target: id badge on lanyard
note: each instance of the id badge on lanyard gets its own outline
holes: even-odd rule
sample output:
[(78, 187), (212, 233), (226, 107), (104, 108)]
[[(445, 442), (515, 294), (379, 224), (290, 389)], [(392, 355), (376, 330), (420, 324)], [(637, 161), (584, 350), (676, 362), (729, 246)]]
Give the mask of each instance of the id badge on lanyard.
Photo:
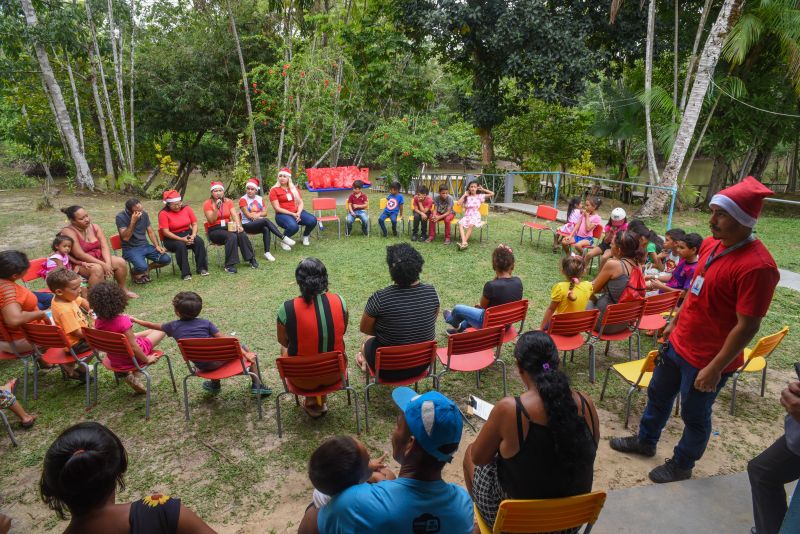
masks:
[(704, 278), (703, 275), (698, 275), (695, 279), (692, 285), (691, 289), (691, 293), (696, 296), (699, 296), (701, 290), (704, 282)]
[(750, 236), (723, 251), (718, 256), (716, 253), (719, 247), (719, 243), (709, 256), (700, 273), (696, 276), (694, 281), (690, 290), (693, 295), (699, 296), (704, 283), (704, 275), (714, 261), (744, 246), (755, 240), (755, 237), (751, 234)]

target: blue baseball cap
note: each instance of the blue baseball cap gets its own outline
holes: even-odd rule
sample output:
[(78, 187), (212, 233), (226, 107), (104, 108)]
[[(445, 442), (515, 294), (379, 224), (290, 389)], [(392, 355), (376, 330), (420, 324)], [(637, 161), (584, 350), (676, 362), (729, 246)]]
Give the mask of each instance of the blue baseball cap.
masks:
[(430, 391), (421, 395), (407, 387), (397, 387), (392, 393), (393, 400), (403, 413), (411, 433), (423, 449), (428, 453), (441, 461), (450, 462), (453, 458), (452, 453), (445, 453), (440, 450), (445, 445), (458, 445), (461, 438), (463, 426), (462, 415), (455, 403), (437, 391)]

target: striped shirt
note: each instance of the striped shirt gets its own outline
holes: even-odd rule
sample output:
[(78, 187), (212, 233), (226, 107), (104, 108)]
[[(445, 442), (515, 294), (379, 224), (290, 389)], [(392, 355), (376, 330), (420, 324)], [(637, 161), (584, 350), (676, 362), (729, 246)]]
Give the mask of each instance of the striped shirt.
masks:
[(312, 302), (308, 303), (301, 297), (284, 302), (279, 310), (277, 319), (285, 328), (289, 342), (288, 347), (288, 355), (293, 356), (299, 355), (304, 356), (313, 355), (333, 351), (346, 352), (343, 338), (347, 324), (347, 314), (346, 303), (339, 295), (332, 293), (324, 293), (313, 298)]
[(436, 338), (435, 328), (437, 315), (440, 303), (438, 295), (434, 287), (426, 284), (419, 285), (404, 288), (394, 285), (375, 292), (368, 300), (364, 310), (366, 314), (376, 319), (375, 328), (377, 341), (380, 346), (389, 346), (410, 344), (433, 340)]

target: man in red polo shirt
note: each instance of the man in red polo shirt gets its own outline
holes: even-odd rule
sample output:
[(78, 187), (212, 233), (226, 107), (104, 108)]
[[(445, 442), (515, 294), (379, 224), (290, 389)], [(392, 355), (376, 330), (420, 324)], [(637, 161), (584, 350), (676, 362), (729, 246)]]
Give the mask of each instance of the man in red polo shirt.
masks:
[(711, 214), (709, 225), (713, 236), (705, 239), (700, 250), (700, 257), (692, 285), (679, 312), (665, 330), (664, 335), (668, 340), (648, 388), (648, 403), (642, 416), (638, 435), (612, 439), (609, 446), (618, 451), (653, 457), (662, 431), (668, 420), (676, 396), (680, 394), (683, 434), (670, 459), (650, 472), (648, 477), (657, 484), (690, 478), (695, 462), (702, 457), (710, 437), (712, 407), (717, 395), (732, 372), (743, 364), (743, 350), (759, 330), (762, 318), (766, 315), (779, 279), (777, 267), (768, 249), (751, 234), (763, 204), (763, 198), (772, 195), (771, 191), (752, 177), (747, 177), (739, 183), (721, 191), (710, 202)]

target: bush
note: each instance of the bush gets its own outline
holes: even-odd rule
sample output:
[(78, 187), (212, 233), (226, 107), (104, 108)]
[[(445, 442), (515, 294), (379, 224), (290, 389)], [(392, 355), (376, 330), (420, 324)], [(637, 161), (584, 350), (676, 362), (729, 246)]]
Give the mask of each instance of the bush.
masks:
[(29, 177), (20, 172), (12, 171), (7, 171), (3, 172), (0, 172), (0, 190), (23, 189), (36, 187), (40, 184), (35, 178)]

